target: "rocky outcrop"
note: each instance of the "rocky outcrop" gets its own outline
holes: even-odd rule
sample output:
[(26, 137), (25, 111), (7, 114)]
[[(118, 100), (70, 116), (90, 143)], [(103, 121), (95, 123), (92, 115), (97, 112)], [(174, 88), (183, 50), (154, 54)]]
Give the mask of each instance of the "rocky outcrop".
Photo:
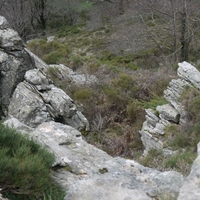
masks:
[(82, 115), (80, 111), (78, 111), (75, 104), (71, 98), (62, 90), (54, 86), (51, 82), (41, 71), (37, 69), (33, 69), (26, 72), (25, 77), (25, 81), (21, 82), (17, 87), (14, 92), (9, 104), (8, 109), (8, 113), (27, 125), (31, 127), (35, 127), (44, 122), (53, 120), (61, 122), (72, 126), (78, 129), (85, 129), (83, 128), (89, 129), (89, 125), (87, 119)]
[(26, 49), (21, 39), (15, 31), (11, 29), (4, 17), (0, 17), (0, 58), (0, 107), (3, 111), (4, 115), (12, 115), (21, 122), (31, 127), (35, 127), (44, 122), (53, 120), (67, 124), (79, 130), (85, 129), (89, 130), (89, 124), (87, 120), (77, 108), (72, 99), (62, 90), (53, 85), (53, 82), (48, 77), (45, 72), (46, 72), (49, 66), (44, 63), (43, 61)]
[[(34, 64), (33, 60), (28, 53), (24, 50), (24, 46), (23, 42), (20, 37), (19, 37), (17, 32), (10, 28), (9, 24), (8, 23), (5, 19), (5, 18), (0, 16), (0, 103), (5, 106), (4, 107), (8, 106), (13, 92), (18, 84), (19, 83), (24, 80), (24, 75), (27, 70), (32, 69), (34, 68)], [(6, 112), (6, 109), (4, 109), (4, 112)]]
[(146, 120), (143, 124), (142, 129), (140, 132), (142, 141), (145, 148), (144, 154), (146, 154), (152, 149), (165, 150), (170, 154), (174, 153), (169, 151), (168, 152), (168, 147), (162, 144), (166, 144), (165, 139), (165, 131), (164, 131), (166, 127), (173, 123), (176, 124), (181, 124), (186, 123), (187, 113), (184, 108), (184, 107), (180, 101), (181, 94), (182, 94), (186, 87), (193, 87), (200, 88), (200, 73), (195, 67), (190, 64), (186, 62), (181, 62), (183, 63), (179, 63), (178, 73), (179, 79), (173, 79), (169, 84), (167, 88), (164, 92), (164, 97), (167, 101), (169, 103), (161, 106), (157, 106), (156, 110), (146, 109)]
[(15, 127), (36, 140), (49, 149), (55, 154), (56, 158), (54, 165), (54, 170), (52, 173), (56, 181), (68, 192), (64, 200), (94, 200), (98, 199), (107, 200), (114, 199), (118, 200), (125, 199), (135, 200), (136, 199), (147, 200), (160, 199), (165, 200), (169, 199), (172, 200), (177, 198), (178, 193), (183, 181), (183, 176), (175, 171), (164, 172), (160, 172), (156, 170), (145, 167), (132, 160), (125, 159), (117, 157), (113, 158), (101, 150), (96, 148), (85, 141), (80, 132), (70, 126), (55, 122), (45, 122), (34, 129), (27, 129), (27, 126), (23, 126), (22, 124), (17, 122), (17, 119), (11, 118), (4, 123), (6, 124)]

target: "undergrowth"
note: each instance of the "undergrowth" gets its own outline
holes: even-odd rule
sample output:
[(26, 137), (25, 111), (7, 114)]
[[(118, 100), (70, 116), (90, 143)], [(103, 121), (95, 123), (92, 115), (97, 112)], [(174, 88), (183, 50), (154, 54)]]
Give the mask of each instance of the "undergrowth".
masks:
[[(25, 136), (23, 136), (15, 130), (0, 124), (0, 155), (1, 159), (0, 166), (0, 186), (2, 190), (2, 194), (10, 199), (22, 200), (29, 199), (36, 199), (40, 198), (45, 199), (56, 199), (59, 195), (63, 196), (64, 194), (61, 188), (53, 183), (51, 176), (51, 168), (54, 161), (54, 156), (48, 151), (42, 147), (34, 141), (29, 139)], [(55, 197), (55, 192), (57, 194)]]

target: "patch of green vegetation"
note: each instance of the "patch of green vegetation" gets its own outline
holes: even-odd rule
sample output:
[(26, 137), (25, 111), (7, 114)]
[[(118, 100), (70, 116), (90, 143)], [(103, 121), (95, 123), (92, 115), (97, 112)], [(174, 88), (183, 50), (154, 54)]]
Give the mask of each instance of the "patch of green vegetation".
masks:
[(72, 172), (72, 169), (70, 165), (66, 165), (65, 168), (66, 171)]
[(49, 53), (49, 54), (43, 56), (44, 63), (45, 62), (48, 64), (59, 64), (61, 59), (66, 55), (66, 52), (61, 51), (57, 50), (59, 51), (54, 51)]
[(185, 175), (188, 175), (190, 171), (191, 167), (190, 167), (197, 155), (195, 152), (187, 151), (181, 151), (181, 150), (174, 155), (172, 156), (163, 156), (163, 155), (162, 151), (154, 149), (150, 151), (146, 157), (143, 157), (138, 160), (141, 164), (148, 167), (155, 168), (161, 171), (174, 170), (175, 170)]
[(191, 139), (188, 134), (180, 132), (176, 132), (173, 137), (173, 138), (169, 144), (174, 149), (184, 148), (190, 146), (191, 144), (190, 138)]
[(192, 152), (188, 151), (190, 152), (185, 151), (187, 152), (178, 153), (175, 155), (168, 158), (165, 162), (165, 167), (168, 168), (176, 169), (181, 170), (181, 165), (183, 165), (183, 163), (186, 163), (190, 165), (192, 164), (197, 155), (196, 153)]
[(107, 64), (105, 65), (114, 66), (123, 67), (134, 70), (140, 69), (139, 68), (135, 62), (134, 57), (135, 56), (131, 55), (118, 56), (114, 54), (107, 51), (105, 51), (101, 53), (100, 60), (102, 64)]
[(81, 102), (89, 99), (92, 95), (92, 94), (91, 90), (83, 88), (84, 89), (80, 89), (74, 92), (73, 96), (75, 100), (80, 101), (81, 101)]
[(83, 65), (83, 57), (82, 57), (78, 55), (74, 55), (72, 54), (69, 58), (71, 68), (74, 70), (75, 70)]
[(60, 73), (58, 68), (54, 67), (50, 67), (47, 69), (47, 73), (50, 77), (51, 75), (51, 78), (57, 78), (59, 73)]
[(118, 101), (119, 99), (118, 93), (117, 92), (114, 88), (106, 87), (104, 88), (104, 92), (108, 101), (111, 103), (114, 103)]
[(82, 129), (81, 134), (85, 137), (89, 135), (89, 131), (83, 130)]
[(141, 117), (141, 113), (143, 115), (144, 114), (144, 110), (142, 104), (142, 103), (135, 99), (135, 100), (132, 101), (128, 103), (127, 108), (126, 106), (126, 111), (129, 118), (132, 123), (139, 119), (141, 119), (142, 116)]
[(63, 76), (61, 75), (59, 69), (56, 67), (49, 67), (47, 70), (46, 74), (47, 72), (47, 74), (57, 87), (58, 87), (64, 90), (66, 89), (66, 84), (62, 79), (61, 77)]
[[(12, 199), (37, 199), (47, 194), (47, 192), (49, 196), (51, 191), (57, 191), (56, 186), (52, 183), (51, 172), (51, 168), (54, 161), (54, 155), (42, 147), (34, 141), (27, 138), (28, 137), (23, 136), (15, 130), (0, 124), (0, 155), (1, 159), (0, 166), (0, 184), (2, 189), (2, 193), (7, 197), (12, 196)], [(58, 193), (62, 193), (60, 188)], [(48, 199), (50, 200), (50, 196)]]
[(149, 108), (155, 110), (157, 106), (163, 105), (167, 103), (167, 101), (163, 98), (165, 97), (159, 96), (154, 96), (154, 98), (147, 102), (143, 102), (144, 108), (147, 108), (145, 109)]
[(159, 164), (161, 167), (162, 161), (163, 163), (163, 158), (162, 151), (160, 150), (152, 149), (152, 150), (148, 152), (148, 155), (144, 157), (140, 157), (138, 161), (143, 165), (146, 166), (153, 168), (156, 168)]
[(7, 192), (3, 193), (4, 197), (9, 199), (12, 200), (39, 200), (37, 199), (44, 200), (58, 200), (64, 199), (65, 195), (66, 195), (66, 191), (63, 190), (60, 186), (53, 182), (51, 183), (50, 183), (44, 188), (43, 193), (37, 195), (23, 194), (14, 194), (10, 192)]
[(31, 42), (28, 43), (28, 46), (32, 52), (33, 52), (38, 56), (44, 60), (47, 64), (64, 64), (68, 63), (67, 61), (67, 57), (70, 51), (70, 50), (69, 46), (65, 44), (61, 44), (60, 42), (56, 41), (48, 42), (44, 39), (38, 39), (40, 40), (35, 40)]
[(108, 101), (109, 102), (112, 104), (118, 105), (119, 107), (128, 104), (128, 101), (134, 100), (139, 89), (138, 88), (132, 76), (125, 73), (120, 73), (117, 77), (111, 80), (111, 84), (109, 86), (105, 86), (103, 90), (103, 91), (105, 94)]
[(60, 37), (64, 37), (69, 35), (80, 34), (78, 33), (83, 33), (84, 29), (84, 25), (79, 24), (75, 24), (77, 25), (69, 26), (67, 25), (60, 28), (59, 29), (57, 32), (57, 36)]
[(157, 53), (158, 52), (154, 49), (148, 49), (150, 50), (146, 50), (135, 53), (130, 54), (116, 55), (108, 51), (103, 51), (99, 57), (100, 61), (104, 64), (110, 65), (113, 66), (118, 66), (133, 70), (137, 70), (141, 68), (146, 68), (150, 69), (154, 68), (158, 68), (159, 64), (155, 57), (155, 56)]

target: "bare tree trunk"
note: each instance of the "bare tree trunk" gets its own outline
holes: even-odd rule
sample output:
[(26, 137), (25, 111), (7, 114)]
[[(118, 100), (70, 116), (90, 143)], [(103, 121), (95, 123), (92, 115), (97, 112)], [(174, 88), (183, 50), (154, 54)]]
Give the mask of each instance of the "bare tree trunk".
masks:
[(188, 23), (187, 16), (188, 18), (187, 11), (187, 0), (185, 0), (183, 8), (183, 13), (181, 13), (182, 17), (181, 15), (181, 36), (180, 40), (181, 44), (181, 60), (184, 61), (188, 61), (189, 50), (190, 36), (188, 32), (189, 31), (188, 28)]
[(176, 26), (177, 28), (176, 21), (176, 17), (177, 13), (175, 12), (173, 0), (170, 0), (171, 12), (171, 16), (173, 16), (172, 22), (172, 26), (173, 42), (173, 50), (174, 60), (176, 63), (177, 59), (177, 31)]
[(43, 30), (47, 29), (46, 28), (46, 24), (45, 13), (45, 9), (46, 5), (45, 4), (45, 0), (41, 0), (41, 6), (40, 19), (41, 25)]
[(118, 14), (123, 15), (124, 13), (124, 4), (123, 0), (120, 0), (119, 5), (119, 11), (120, 13)]

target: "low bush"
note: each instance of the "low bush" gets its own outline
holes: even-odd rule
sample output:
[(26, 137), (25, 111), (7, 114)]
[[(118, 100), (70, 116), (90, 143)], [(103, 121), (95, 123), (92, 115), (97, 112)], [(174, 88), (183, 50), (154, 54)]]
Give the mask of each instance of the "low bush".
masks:
[(69, 54), (70, 50), (69, 46), (65, 44), (62, 44), (55, 40), (56, 41), (49, 42), (48, 43), (46, 39), (37, 39), (39, 40), (34, 40), (28, 43), (28, 46), (31, 51), (41, 58), (48, 64), (60, 64), (60, 63), (64, 64), (68, 63), (67, 60), (67, 55)]
[(44, 63), (45, 62), (48, 64), (60, 64), (60, 60), (66, 55), (66, 52), (60, 51), (54, 51), (50, 52), (50, 53), (43, 56)]
[(173, 156), (167, 158), (164, 163), (165, 163), (165, 168), (169, 168), (175, 170), (184, 174), (184, 175), (188, 175), (190, 171), (191, 167), (192, 164), (197, 155), (196, 153), (190, 151), (186, 151), (184, 152), (180, 152)]
[(70, 26), (67, 25), (65, 26), (60, 27), (57, 33), (57, 36), (60, 37), (64, 37), (70, 35), (77, 34), (83, 31), (82, 28), (83, 30), (83, 25), (77, 24), (76, 25)]
[(42, 196), (47, 191), (47, 187), (52, 183), (51, 174), (51, 167), (54, 161), (54, 156), (50, 152), (43, 148), (33, 140), (30, 140), (13, 129), (7, 127), (1, 124), (0, 125), (0, 156), (1, 160), (0, 165), (0, 187), (2, 188), (3, 194), (18, 196), (24, 197), (38, 197)]
[(157, 106), (163, 105), (167, 103), (167, 102), (163, 97), (159, 96), (152, 95), (155, 97), (153, 98), (149, 101), (145, 102), (143, 102), (144, 108), (147, 108), (156, 109)]
[(69, 58), (70, 63), (70, 67), (74, 70), (75, 70), (82, 66), (83, 64), (83, 62), (81, 56), (75, 55), (71, 55)]
[(189, 120), (191, 120), (195, 122), (198, 122), (200, 118), (200, 91), (197, 89), (189, 87), (186, 87), (186, 88), (181, 97), (181, 101), (182, 99), (184, 106), (185, 104), (186, 111), (188, 112), (188, 116)]
[(193, 152), (189, 151), (181, 151), (181, 150), (174, 155), (170, 156), (163, 156), (163, 155), (162, 151), (154, 149), (150, 151), (146, 157), (139, 158), (138, 161), (143, 165), (148, 167), (155, 168), (158, 170), (163, 171), (175, 170), (185, 175), (188, 175), (190, 171), (191, 167), (191, 165), (196, 157), (197, 154)]
[(84, 88), (86, 89), (82, 88), (84, 89), (80, 89), (74, 92), (74, 96), (73, 94), (74, 99), (81, 102), (89, 100), (90, 97), (91, 99), (92, 93), (89, 89)]
[(142, 120), (140, 121), (144, 120), (144, 115), (145, 115), (143, 107), (141, 102), (137, 101), (138, 100), (134, 100), (130, 102), (129, 102), (126, 108), (126, 110), (128, 117), (129, 118), (131, 123), (136, 122), (138, 120)]

